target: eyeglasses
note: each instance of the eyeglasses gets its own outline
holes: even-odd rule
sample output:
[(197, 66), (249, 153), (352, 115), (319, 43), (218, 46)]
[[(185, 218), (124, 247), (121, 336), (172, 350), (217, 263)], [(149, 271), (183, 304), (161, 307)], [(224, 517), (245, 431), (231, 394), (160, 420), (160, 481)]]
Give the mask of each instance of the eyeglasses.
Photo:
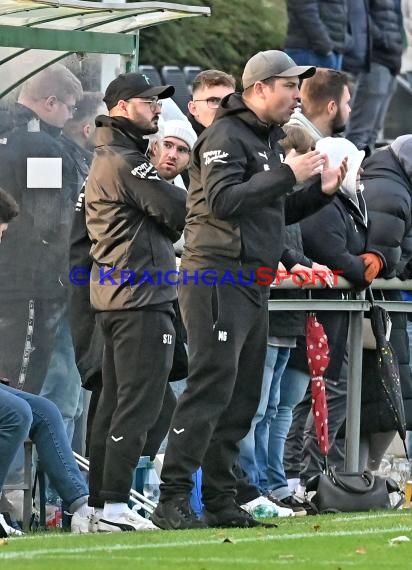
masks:
[(222, 98), (218, 97), (208, 97), (210, 98), (194, 100), (194, 102), (199, 102), (204, 101), (206, 102), (208, 107), (214, 109), (218, 108), (219, 107), (222, 100)]
[(151, 98), (149, 99), (145, 99), (137, 97), (133, 97), (128, 100), (128, 101), (135, 100), (133, 99), (140, 101), (138, 102), (149, 104), (150, 108), (150, 110), (154, 113), (158, 108), (162, 109), (162, 100), (160, 100), (156, 97)]
[(64, 104), (71, 115), (75, 115), (73, 114), (77, 111), (77, 107), (74, 105), (70, 105), (68, 104), (64, 101), (60, 99), (57, 100)]
[(183, 155), (181, 156), (186, 156), (190, 154), (190, 149), (186, 146), (177, 145), (169, 141), (163, 141), (163, 147), (168, 150), (172, 150), (172, 149), (176, 148), (178, 154)]

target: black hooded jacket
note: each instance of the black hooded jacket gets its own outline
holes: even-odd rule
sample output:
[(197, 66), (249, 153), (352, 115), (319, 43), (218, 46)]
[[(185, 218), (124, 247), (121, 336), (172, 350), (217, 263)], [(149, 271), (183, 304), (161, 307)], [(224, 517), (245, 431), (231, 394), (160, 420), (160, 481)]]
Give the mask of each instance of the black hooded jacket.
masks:
[(284, 245), (284, 225), (296, 222), (327, 204), (332, 199), (321, 191), (320, 176), (316, 177), (314, 183), (306, 189), (292, 193), (296, 179), (289, 166), (281, 162), (282, 151), (277, 141), (285, 136), (280, 126), (270, 126), (262, 122), (244, 103), (241, 95), (234, 93), (224, 98), (213, 123), (199, 138), (194, 148), (190, 174), (190, 184), (187, 202), (188, 210), (185, 229), (185, 245), (181, 268), (188, 270), (207, 269), (227, 271), (255, 271), (262, 266), (276, 270)]
[[(148, 142), (142, 138), (142, 133), (127, 118), (100, 116), (96, 120), (95, 152), (85, 190), (87, 230), (92, 241), (91, 254), (93, 261), (90, 287), (92, 306), (99, 311), (136, 309), (171, 302), (176, 298), (176, 287), (168, 283), (164, 276), (166, 272), (175, 270), (176, 264), (172, 240), (177, 240), (184, 225), (186, 191), (161, 179), (155, 168), (144, 155)], [(128, 278), (127, 271), (135, 272)]]

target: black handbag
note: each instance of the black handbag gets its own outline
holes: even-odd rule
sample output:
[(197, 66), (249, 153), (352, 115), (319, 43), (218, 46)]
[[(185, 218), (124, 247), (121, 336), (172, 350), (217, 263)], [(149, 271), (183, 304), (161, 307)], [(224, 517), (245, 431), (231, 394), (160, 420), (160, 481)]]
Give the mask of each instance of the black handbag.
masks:
[(334, 467), (330, 467), (327, 473), (322, 473), (309, 479), (306, 486), (306, 492), (316, 492), (310, 501), (319, 514), (324, 513), (349, 512), (358, 512), (374, 510), (398, 508), (403, 501), (402, 497), (395, 507), (391, 505), (389, 493), (396, 492), (401, 493), (398, 484), (392, 479), (373, 475), (370, 471), (347, 473), (337, 473)]

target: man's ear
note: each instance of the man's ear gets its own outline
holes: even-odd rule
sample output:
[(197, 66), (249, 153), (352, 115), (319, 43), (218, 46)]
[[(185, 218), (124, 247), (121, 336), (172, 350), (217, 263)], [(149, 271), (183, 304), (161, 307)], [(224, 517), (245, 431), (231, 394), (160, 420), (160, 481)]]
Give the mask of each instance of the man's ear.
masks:
[(48, 111), (53, 110), (53, 109), (58, 102), (59, 101), (57, 97), (55, 95), (51, 95), (44, 99), (44, 106)]
[(196, 112), (197, 114), (196, 107), (196, 103), (192, 100), (188, 102), (188, 109), (191, 114), (195, 117), (196, 117)]
[(328, 102), (327, 109), (328, 114), (334, 117), (336, 115), (338, 108), (338, 106), (334, 100), (331, 100)]
[(88, 139), (90, 137), (91, 131), (91, 127), (90, 123), (87, 123), (83, 128), (83, 135), (85, 139)]

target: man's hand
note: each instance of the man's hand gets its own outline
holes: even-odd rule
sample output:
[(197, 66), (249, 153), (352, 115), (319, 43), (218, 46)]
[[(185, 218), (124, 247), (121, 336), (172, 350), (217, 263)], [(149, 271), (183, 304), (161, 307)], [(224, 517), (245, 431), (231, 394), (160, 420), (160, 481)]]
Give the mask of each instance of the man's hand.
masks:
[(298, 154), (295, 149), (292, 149), (287, 156), (284, 161), (292, 170), (295, 176), (297, 183), (302, 183), (321, 171), (325, 161), (325, 155), (316, 150), (308, 152), (304, 154)]
[(333, 195), (338, 190), (342, 183), (347, 173), (348, 169), (347, 161), (348, 162), (347, 156), (344, 158), (341, 164), (338, 168), (333, 169), (329, 167), (329, 161), (326, 155), (325, 162), (321, 176), (322, 186), (322, 192), (328, 195)]
[(365, 268), (364, 278), (369, 284), (374, 280), (381, 270), (383, 266), (383, 262), (380, 256), (376, 254), (372, 253), (365, 253), (360, 255), (363, 261)]

